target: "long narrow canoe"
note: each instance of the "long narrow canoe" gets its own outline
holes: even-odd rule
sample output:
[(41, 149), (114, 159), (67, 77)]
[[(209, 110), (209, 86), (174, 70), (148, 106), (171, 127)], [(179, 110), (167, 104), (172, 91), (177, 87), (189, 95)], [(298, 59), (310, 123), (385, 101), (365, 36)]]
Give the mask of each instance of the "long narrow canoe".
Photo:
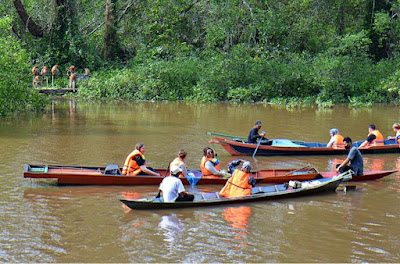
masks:
[[(54, 165), (35, 165), (25, 164), (24, 173), (24, 178), (45, 179), (56, 179), (59, 185), (159, 185), (164, 177), (143, 175), (133, 176), (128, 176), (120, 175), (118, 165), (112, 165), (114, 170), (107, 170), (107, 167), (103, 166), (94, 167), (82, 166)], [(335, 172), (320, 172), (316, 169), (312, 167), (306, 167), (298, 169), (268, 169), (251, 172), (257, 183), (284, 183), (293, 180), (303, 181), (336, 176)], [(361, 181), (368, 180), (373, 180), (381, 178), (396, 172), (398, 170), (386, 170), (382, 171), (370, 171), (364, 172), (364, 175), (354, 177), (353, 180)], [(196, 184), (202, 185), (211, 184), (226, 184), (226, 179), (218, 177), (201, 176), (201, 172), (197, 172), (197, 177), (201, 177)], [(183, 184), (191, 184), (191, 178), (182, 178)], [(163, 175), (166, 175), (166, 170), (156, 170)]]
[[(286, 156), (315, 155), (338, 155), (347, 154), (349, 150), (342, 148), (338, 149), (326, 147), (326, 143), (296, 141), (288, 139), (272, 139), (261, 143), (256, 151), (256, 155), (261, 156)], [(206, 133), (211, 136), (210, 143), (221, 145), (231, 156), (253, 155), (257, 147), (257, 144), (247, 142), (243, 137), (232, 136), (209, 132)], [(400, 153), (400, 147), (394, 139), (386, 139), (383, 146), (376, 146), (359, 148), (362, 154)], [(354, 145), (358, 147), (363, 141), (354, 141)]]
[(130, 200), (122, 199), (120, 201), (130, 208), (139, 210), (152, 209), (165, 209), (180, 208), (193, 207), (212, 206), (228, 204), (250, 202), (268, 200), (297, 197), (316, 194), (326, 192), (333, 192), (343, 180), (351, 178), (351, 173), (344, 173), (331, 178), (326, 178), (302, 182), (300, 188), (294, 189), (283, 184), (270, 186), (258, 187), (253, 187), (251, 195), (247, 196), (227, 198), (220, 197), (218, 192), (212, 193), (205, 193), (195, 194), (195, 198), (194, 201), (188, 202), (164, 202), (159, 198), (146, 198)]

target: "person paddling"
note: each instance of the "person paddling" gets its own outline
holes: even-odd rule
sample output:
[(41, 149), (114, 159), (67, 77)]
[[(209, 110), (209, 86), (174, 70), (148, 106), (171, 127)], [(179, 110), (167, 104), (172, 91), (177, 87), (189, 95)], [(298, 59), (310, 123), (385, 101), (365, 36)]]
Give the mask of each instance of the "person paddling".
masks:
[(153, 169), (149, 167), (146, 166), (146, 160), (144, 154), (146, 150), (145, 146), (143, 143), (139, 142), (140, 143), (137, 143), (134, 150), (127, 156), (123, 169), (122, 174), (127, 176), (146, 175), (161, 176), (161, 174), (157, 172)]
[(256, 121), (254, 126), (250, 131), (248, 137), (248, 142), (251, 143), (257, 143), (257, 139), (258, 139), (262, 140), (265, 136), (266, 133), (263, 130), (263, 132), (259, 134), (259, 130), (261, 129), (262, 123), (259, 119), (258, 121)]

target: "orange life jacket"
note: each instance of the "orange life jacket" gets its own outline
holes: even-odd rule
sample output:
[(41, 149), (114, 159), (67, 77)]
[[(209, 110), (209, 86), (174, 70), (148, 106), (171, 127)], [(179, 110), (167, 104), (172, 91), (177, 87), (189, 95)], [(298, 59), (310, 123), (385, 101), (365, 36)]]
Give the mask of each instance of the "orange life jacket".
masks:
[(209, 176), (213, 175), (212, 172), (208, 171), (205, 166), (206, 161), (208, 161), (212, 162), (216, 170), (220, 171), (220, 166), (219, 161), (215, 158), (207, 158), (203, 156), (200, 165), (201, 171), (204, 177), (205, 176)]
[(331, 146), (334, 148), (344, 148), (344, 137), (342, 135), (338, 134), (336, 134), (337, 135), (334, 135), (335, 140), (336, 138), (336, 142)]
[(142, 171), (140, 167), (136, 162), (135, 159), (134, 161), (135, 156), (140, 155), (143, 159), (145, 162), (145, 156), (138, 150), (136, 149), (130, 153), (127, 157), (123, 168), (122, 174), (125, 175), (130, 176), (134, 176), (138, 175)]
[(382, 134), (377, 130), (374, 130), (368, 135), (372, 134), (376, 136), (376, 139), (372, 141), (369, 145), (370, 146), (383, 146), (384, 144), (384, 139)]
[(225, 197), (232, 197), (247, 196), (251, 194), (251, 192), (252, 186), (248, 183), (249, 177), (249, 173), (244, 172), (240, 170), (235, 170), (231, 178), (229, 178), (225, 185), (220, 192), (220, 196)]

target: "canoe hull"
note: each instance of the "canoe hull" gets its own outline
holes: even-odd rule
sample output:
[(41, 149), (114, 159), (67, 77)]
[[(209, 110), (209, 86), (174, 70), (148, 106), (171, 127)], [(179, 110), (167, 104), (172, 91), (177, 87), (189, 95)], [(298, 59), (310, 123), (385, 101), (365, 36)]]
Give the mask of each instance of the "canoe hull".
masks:
[[(196, 207), (212, 206), (232, 204), (281, 199), (312, 195), (328, 192), (334, 192), (343, 179), (342, 177), (334, 177), (337, 179), (331, 178), (326, 178), (318, 180), (309, 181), (309, 183), (321, 182), (321, 184), (308, 189), (304, 188), (296, 189), (286, 189), (284, 184), (265, 187), (258, 187), (253, 188), (251, 196), (232, 198), (223, 198), (219, 197), (218, 193), (205, 193), (201, 194), (203, 197), (198, 198), (198, 194), (193, 202), (168, 202), (154, 201), (154, 199), (141, 199), (131, 200), (121, 199), (121, 202), (128, 206), (129, 208), (137, 210), (171, 209), (181, 208)], [(212, 195), (212, 199), (206, 199), (205, 195)], [(267, 191), (264, 192), (257, 192), (263, 190), (263, 188)]]
[[(24, 173), (24, 178), (45, 179), (56, 179), (59, 185), (159, 185), (164, 177), (152, 176), (136, 176), (108, 175), (104, 173), (105, 166), (92, 167), (60, 165), (33, 165), (25, 164)], [(257, 183), (272, 183), (277, 184), (287, 182), (291, 180), (306, 181), (321, 178), (333, 177), (337, 174), (333, 172), (320, 172), (311, 167), (307, 167), (299, 169), (275, 169), (255, 171), (251, 172)], [(378, 179), (396, 172), (398, 170), (388, 170), (384, 171), (372, 171), (366, 172), (361, 176), (354, 177), (354, 180), (361, 181)], [(226, 183), (226, 179), (215, 177), (202, 177), (197, 183), (197, 185), (204, 185), (217, 184), (221, 185)], [(190, 184), (187, 178), (181, 178), (182, 182), (187, 185)], [(158, 170), (162, 175), (166, 175), (166, 170)]]
[[(280, 146), (260, 145), (257, 150), (256, 155), (261, 156), (298, 156), (321, 155), (341, 155), (348, 154), (349, 150), (343, 149), (338, 149), (323, 147), (313, 147), (297, 146), (299, 147), (287, 146), (289, 147)], [(253, 155), (254, 152), (257, 147), (257, 144), (248, 143), (241, 141), (242, 142), (235, 141), (221, 137), (216, 136), (209, 142), (221, 145), (227, 152), (233, 156)], [(394, 153), (400, 153), (400, 149), (399, 144), (389, 144), (389, 143), (383, 146), (377, 146), (366, 148), (360, 148), (361, 154), (371, 154)], [(321, 143), (313, 143), (316, 145), (324, 145)]]

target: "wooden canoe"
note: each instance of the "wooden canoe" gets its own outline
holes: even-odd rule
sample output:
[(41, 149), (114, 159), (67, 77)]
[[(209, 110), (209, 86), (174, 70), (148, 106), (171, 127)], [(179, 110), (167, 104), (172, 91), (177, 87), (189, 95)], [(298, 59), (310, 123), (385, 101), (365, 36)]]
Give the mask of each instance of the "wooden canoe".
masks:
[[(159, 185), (164, 177), (143, 175), (133, 176), (127, 176), (110, 174), (105, 171), (107, 167), (103, 166), (92, 167), (84, 166), (52, 165), (37, 165), (25, 164), (24, 173), (24, 178), (45, 179), (56, 179), (59, 185)], [(324, 177), (332, 177), (337, 174), (333, 172), (320, 172), (314, 168), (309, 166), (298, 169), (267, 169), (251, 172), (257, 183), (284, 183), (292, 180), (305, 181)], [(385, 170), (383, 171), (372, 171), (364, 172), (364, 175), (354, 177), (354, 180), (362, 181), (365, 180), (373, 180), (384, 177), (393, 173), (397, 172), (397, 170)], [(225, 184), (227, 179), (216, 177), (211, 177), (203, 176), (198, 180), (197, 184), (201, 185), (214, 184)], [(180, 178), (184, 184), (190, 184), (189, 179), (185, 178)], [(163, 175), (166, 175), (166, 170), (156, 170)], [(199, 178), (202, 174), (199, 171), (195, 174), (200, 174)]]
[[(259, 145), (256, 155), (261, 156), (286, 156), (315, 155), (341, 155), (346, 154), (350, 151), (341, 147), (341, 149), (327, 148), (326, 143), (297, 141), (286, 139), (271, 139)], [(209, 132), (206, 133), (211, 136), (210, 143), (221, 145), (227, 152), (233, 156), (253, 155), (257, 147), (257, 144), (249, 143), (242, 137), (221, 134)], [(394, 139), (386, 139), (383, 146), (376, 146), (365, 148), (358, 148), (362, 154), (400, 153), (400, 145), (396, 143)], [(364, 140), (354, 142), (354, 145), (358, 147)]]
[[(164, 177), (145, 175), (129, 176), (110, 174), (106, 172), (106, 166), (91, 167), (87, 166), (50, 165), (37, 165), (25, 164), (24, 169), (24, 178), (57, 179), (59, 185), (159, 185)], [(301, 181), (321, 178), (318, 171), (312, 167), (306, 167), (298, 169), (274, 169), (255, 171), (251, 173), (257, 183), (283, 183), (292, 179)], [(201, 176), (201, 172), (197, 171), (198, 177), (202, 177), (198, 180), (197, 184), (201, 185), (216, 184), (225, 184), (227, 179), (213, 176)], [(184, 184), (191, 184), (187, 178), (180, 178)], [(161, 175), (166, 175), (166, 169), (158, 170)]]
[(195, 194), (195, 198), (194, 201), (188, 202), (164, 202), (159, 198), (146, 198), (129, 200), (121, 199), (121, 202), (128, 206), (129, 208), (138, 210), (155, 209), (168, 209), (179, 208), (196, 207), (211, 206), (258, 201), (288, 198), (310, 195), (326, 192), (333, 192), (343, 180), (351, 178), (351, 173), (344, 173), (331, 178), (325, 178), (302, 182), (300, 188), (294, 189), (290, 187), (288, 188), (283, 184), (259, 187), (254, 187), (250, 196), (235, 197), (229, 198), (220, 197), (218, 192), (212, 193), (205, 193)]

